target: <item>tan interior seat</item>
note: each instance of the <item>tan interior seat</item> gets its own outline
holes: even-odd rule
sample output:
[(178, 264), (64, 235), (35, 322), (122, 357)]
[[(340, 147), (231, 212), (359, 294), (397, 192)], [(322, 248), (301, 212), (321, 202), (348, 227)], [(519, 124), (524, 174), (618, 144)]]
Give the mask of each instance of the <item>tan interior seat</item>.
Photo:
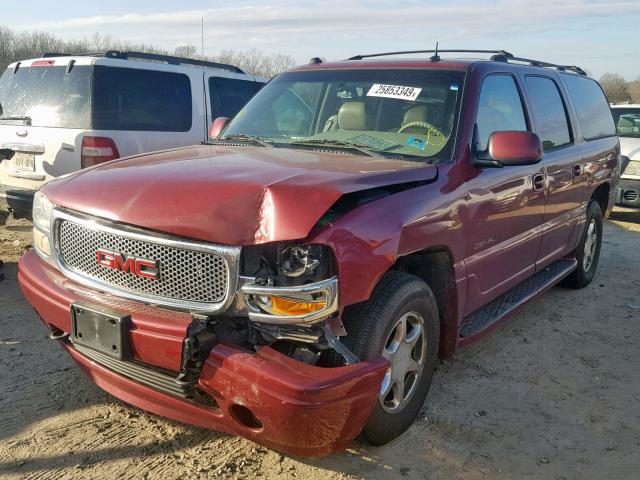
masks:
[[(408, 109), (403, 116), (402, 127), (409, 124), (413, 122), (427, 122), (427, 106), (422, 105), (420, 106), (415, 106)], [(409, 127), (402, 132), (407, 133), (416, 133), (423, 134), (425, 130), (424, 127)]]
[(366, 115), (364, 102), (356, 101), (351, 101), (343, 104), (340, 108), (337, 115), (337, 120), (338, 128), (342, 130), (366, 130)]

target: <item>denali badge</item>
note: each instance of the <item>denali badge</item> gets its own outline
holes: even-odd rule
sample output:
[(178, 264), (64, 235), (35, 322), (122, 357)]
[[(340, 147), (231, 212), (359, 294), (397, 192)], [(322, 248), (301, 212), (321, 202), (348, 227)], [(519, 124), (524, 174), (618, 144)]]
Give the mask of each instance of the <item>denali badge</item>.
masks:
[(102, 266), (132, 274), (141, 277), (149, 278), (154, 280), (158, 278), (159, 270), (157, 261), (139, 258), (132, 256), (125, 255), (121, 253), (101, 248), (96, 251), (96, 255), (97, 263)]

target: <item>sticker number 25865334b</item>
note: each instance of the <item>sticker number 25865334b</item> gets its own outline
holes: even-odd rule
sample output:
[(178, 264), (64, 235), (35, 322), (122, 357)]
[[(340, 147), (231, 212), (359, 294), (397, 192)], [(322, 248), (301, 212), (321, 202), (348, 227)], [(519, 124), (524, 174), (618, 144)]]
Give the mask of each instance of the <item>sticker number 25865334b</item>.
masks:
[(401, 99), (415, 101), (421, 91), (421, 88), (392, 85), (374, 84), (367, 93), (367, 96), (381, 97)]

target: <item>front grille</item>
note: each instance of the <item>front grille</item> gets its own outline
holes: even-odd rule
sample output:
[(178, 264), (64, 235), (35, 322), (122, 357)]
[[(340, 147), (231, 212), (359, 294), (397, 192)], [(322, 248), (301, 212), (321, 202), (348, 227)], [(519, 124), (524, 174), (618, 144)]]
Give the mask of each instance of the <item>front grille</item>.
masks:
[[(57, 220), (55, 230), (58, 261), (62, 268), (90, 281), (106, 287), (117, 292), (127, 292), (140, 299), (148, 299), (152, 302), (161, 298), (163, 304), (184, 303), (203, 305), (218, 304), (223, 301), (227, 295), (229, 275), (229, 264), (222, 254), (201, 249), (181, 248), (171, 241), (169, 245), (156, 242), (150, 233), (148, 238), (120, 233), (112, 228), (102, 229), (94, 224), (87, 225), (65, 218)], [(97, 249), (106, 249), (130, 256), (157, 261), (159, 272), (157, 279), (151, 279), (99, 265), (96, 256)]]
[(639, 195), (638, 191), (634, 190), (625, 190), (623, 194), (623, 198), (627, 201), (632, 202), (638, 201)]

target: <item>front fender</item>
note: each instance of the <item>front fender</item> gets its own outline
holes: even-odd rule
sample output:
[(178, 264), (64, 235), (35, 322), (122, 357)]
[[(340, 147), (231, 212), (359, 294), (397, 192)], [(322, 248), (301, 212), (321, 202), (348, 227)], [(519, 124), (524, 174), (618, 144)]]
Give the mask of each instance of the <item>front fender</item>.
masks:
[(464, 277), (463, 259), (464, 251), (464, 236), (461, 231), (463, 218), (466, 214), (466, 201), (461, 188), (451, 188), (451, 176), (446, 173), (454, 168), (445, 167), (443, 174), (434, 182), (382, 198), (356, 208), (318, 230), (308, 240), (313, 243), (322, 243), (332, 247), (337, 260), (340, 283), (340, 308), (367, 300), (380, 279), (395, 263), (399, 257), (434, 247), (444, 247), (452, 254), (455, 276)]

